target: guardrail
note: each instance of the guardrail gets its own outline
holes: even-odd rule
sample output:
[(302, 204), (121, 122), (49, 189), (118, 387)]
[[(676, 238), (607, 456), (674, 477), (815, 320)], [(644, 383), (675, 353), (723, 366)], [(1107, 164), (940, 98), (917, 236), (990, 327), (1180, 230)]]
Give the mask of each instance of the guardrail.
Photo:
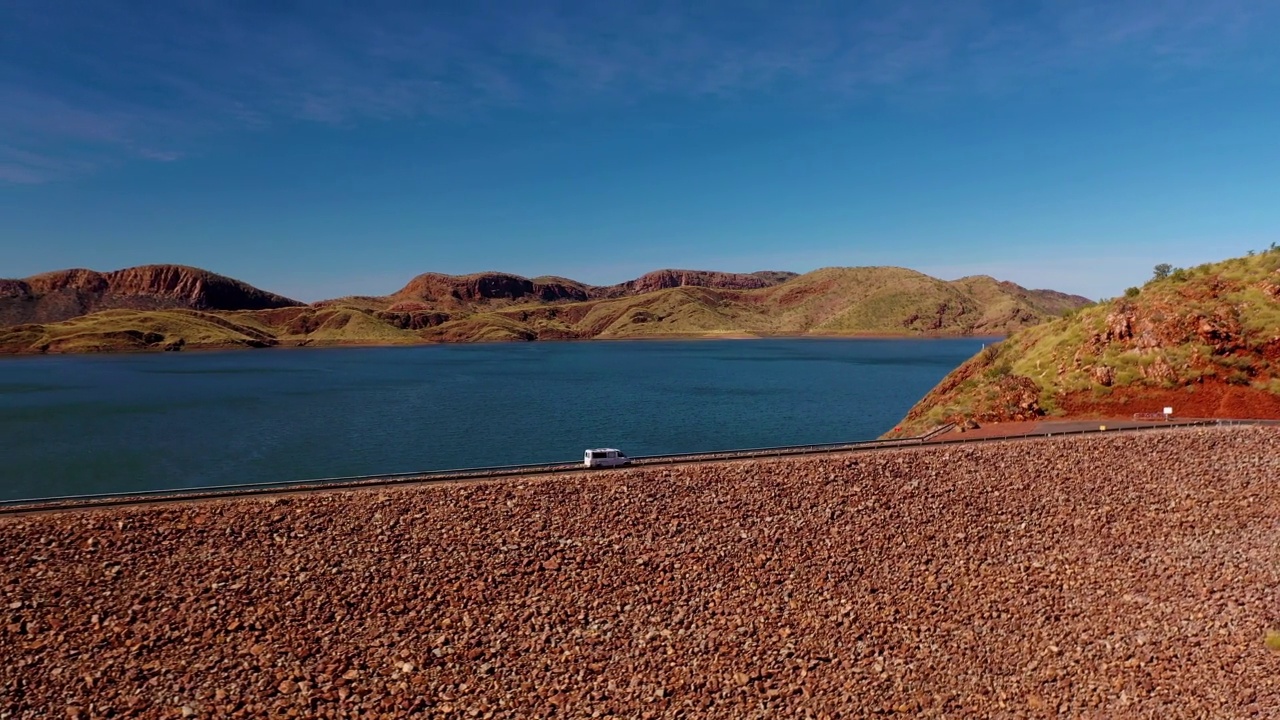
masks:
[[(55, 496), (40, 498), (0, 500), (0, 514), (81, 508), (85, 509), (160, 502), (169, 502), (227, 498), (309, 491), (351, 489), (413, 483), (439, 483), (570, 472), (599, 472), (584, 467), (580, 461), (538, 464), (494, 466), (419, 472), (389, 473), (185, 488)], [(922, 435), (899, 439), (766, 447), (724, 451), (711, 451), (634, 457), (632, 466), (657, 466), (697, 462), (724, 461), (913, 447), (1023, 440), (1060, 436), (1124, 432), (1212, 425), (1280, 425), (1280, 420), (1226, 419), (1198, 419), (1180, 418), (1175, 421), (1107, 428), (1103, 426), (1059, 431), (1046, 430), (1016, 435), (935, 439), (955, 427), (954, 422), (942, 425)]]
[[(971, 442), (976, 443), (992, 441), (1003, 441), (1033, 438), (1047, 438), (1072, 435), (1124, 433), (1124, 432), (1197, 427), (1212, 425), (1219, 422), (1213, 419), (1203, 420), (1194, 420), (1184, 419), (1179, 421), (1166, 423), (1150, 423), (1141, 425), (1109, 426), (1104, 421), (1100, 421), (1097, 427), (1058, 430), (1046, 429), (1041, 431), (1016, 435), (992, 436), (942, 441), (938, 441), (934, 444), (956, 442)], [(1239, 424), (1254, 424), (1248, 421), (1243, 421)]]
[(956, 422), (948, 422), (931, 430), (918, 437), (920, 440), (926, 442), (937, 436), (956, 428)]
[(422, 471), (350, 476), (340, 476), (299, 480), (270, 481), (197, 487), (56, 496), (28, 499), (0, 500), (0, 511), (13, 506), (39, 504), (89, 502), (100, 500), (146, 500), (152, 498), (166, 498), (179, 495), (186, 499), (198, 494), (233, 494), (253, 490), (273, 492), (326, 487), (342, 487), (368, 482), (408, 482), (445, 476), (449, 479), (466, 479), (470, 477), (499, 477), (507, 475), (542, 474), (553, 472), (584, 469), (581, 464), (562, 463), (496, 466), (434, 471)]
[[(158, 501), (207, 499), (312, 490), (353, 488), (368, 486), (491, 479), (517, 476), (589, 471), (582, 463), (566, 461), (556, 463), (497, 466), (352, 476), (345, 476), (168, 489), (68, 495), (21, 499), (0, 500), (0, 513), (34, 510), (44, 507), (100, 507)], [(899, 440), (770, 447), (727, 451), (708, 451), (656, 456), (637, 456), (632, 458), (632, 466), (647, 466), (699, 461), (745, 459), (819, 453), (827, 453), (862, 448), (877, 448), (919, 443), (918, 438)]]

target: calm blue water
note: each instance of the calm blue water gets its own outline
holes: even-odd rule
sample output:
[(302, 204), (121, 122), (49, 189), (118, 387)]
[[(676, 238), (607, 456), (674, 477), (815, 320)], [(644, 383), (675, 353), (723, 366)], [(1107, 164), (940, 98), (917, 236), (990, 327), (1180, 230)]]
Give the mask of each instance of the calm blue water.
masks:
[(989, 338), (931, 340), (791, 340), (544, 343), (13, 358), (0, 360), (0, 498), (41, 497), (77, 493), (157, 489), (478, 466), (579, 460), (584, 447), (616, 446), (633, 455), (642, 455), (872, 439), (893, 426), (920, 397)]

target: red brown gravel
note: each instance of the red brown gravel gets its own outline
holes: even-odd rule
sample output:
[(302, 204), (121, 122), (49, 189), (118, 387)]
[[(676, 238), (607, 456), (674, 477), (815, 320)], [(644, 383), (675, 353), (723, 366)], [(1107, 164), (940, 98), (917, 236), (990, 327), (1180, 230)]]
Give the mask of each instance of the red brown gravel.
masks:
[(886, 713), (946, 717), (1280, 717), (1280, 626), (1280, 435), (1272, 428), (1186, 430), (645, 469), (463, 486), (320, 493), (305, 496), (16, 517), (0, 521), (0, 718), (184, 717), (860, 717)]

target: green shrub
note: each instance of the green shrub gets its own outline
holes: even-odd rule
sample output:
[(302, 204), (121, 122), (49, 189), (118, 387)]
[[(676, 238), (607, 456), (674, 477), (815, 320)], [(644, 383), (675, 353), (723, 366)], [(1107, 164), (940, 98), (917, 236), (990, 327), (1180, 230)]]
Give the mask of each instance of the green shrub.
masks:
[(1141, 290), (1137, 287), (1128, 287), (1125, 292), (1125, 297), (1130, 298), (1136, 297), (1140, 294)]
[(1217, 360), (1218, 363), (1226, 367), (1247, 372), (1258, 366), (1257, 362), (1252, 358), (1245, 356), (1220, 356)]
[(989, 367), (984, 373), (985, 377), (990, 380), (994, 380), (1011, 374), (1012, 368), (1010, 364), (1006, 362)]
[(1226, 375), (1225, 381), (1229, 384), (1236, 385), (1249, 385), (1251, 381), (1248, 373), (1240, 370), (1235, 370)]
[(1263, 381), (1263, 380), (1254, 381), (1251, 386), (1256, 389), (1274, 394), (1280, 394), (1280, 380), (1273, 379)]
[(1264, 646), (1271, 651), (1280, 651), (1280, 631), (1273, 629), (1267, 629), (1264, 636)]
[(980, 354), (980, 362), (985, 366), (989, 366), (993, 364), (1000, 354), (1000, 348), (998, 344), (992, 344), (983, 348)]

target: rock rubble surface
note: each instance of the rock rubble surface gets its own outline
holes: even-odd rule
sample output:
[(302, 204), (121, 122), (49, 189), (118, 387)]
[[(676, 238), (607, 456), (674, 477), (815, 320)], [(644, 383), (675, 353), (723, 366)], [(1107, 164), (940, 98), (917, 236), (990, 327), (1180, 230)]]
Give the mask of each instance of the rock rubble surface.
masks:
[(926, 717), (1275, 717), (1280, 711), (1280, 540), (1280, 434), (1270, 428), (1190, 430), (603, 472), (556, 478), (22, 516), (0, 520), (0, 717), (860, 717), (894, 713)]

